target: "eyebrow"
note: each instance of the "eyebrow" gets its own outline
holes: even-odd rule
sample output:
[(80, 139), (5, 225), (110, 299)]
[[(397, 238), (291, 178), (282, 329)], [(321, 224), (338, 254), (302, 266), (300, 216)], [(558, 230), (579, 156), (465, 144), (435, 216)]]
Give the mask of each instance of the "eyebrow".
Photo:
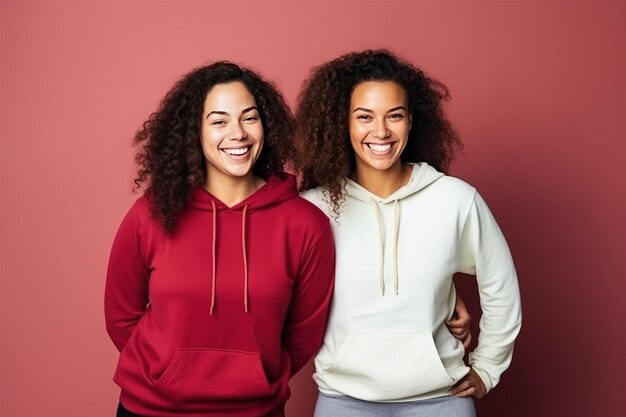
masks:
[[(398, 106), (388, 110), (387, 113), (390, 113), (399, 110), (403, 110), (407, 111), (407, 109), (403, 106)], [(374, 113), (373, 110), (360, 107), (357, 107), (353, 112), (353, 113), (360, 110), (368, 113)]]
[[(229, 115), (229, 113), (224, 111), (211, 111), (211, 112), (207, 114), (206, 119), (213, 114), (224, 115)], [(255, 106), (250, 106), (242, 111), (241, 113), (242, 115), (253, 110), (257, 110), (258, 112), (258, 108)]]

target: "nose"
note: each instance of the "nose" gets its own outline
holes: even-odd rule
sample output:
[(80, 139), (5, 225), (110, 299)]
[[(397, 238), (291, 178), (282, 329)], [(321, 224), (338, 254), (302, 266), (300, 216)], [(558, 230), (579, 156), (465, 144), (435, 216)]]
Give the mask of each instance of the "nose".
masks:
[(387, 127), (386, 122), (384, 119), (376, 122), (373, 128), (372, 134), (375, 138), (379, 139), (383, 139), (389, 136), (389, 130)]
[(232, 125), (232, 129), (230, 133), (230, 138), (234, 140), (243, 140), (247, 138), (247, 133), (240, 123), (233, 123)]

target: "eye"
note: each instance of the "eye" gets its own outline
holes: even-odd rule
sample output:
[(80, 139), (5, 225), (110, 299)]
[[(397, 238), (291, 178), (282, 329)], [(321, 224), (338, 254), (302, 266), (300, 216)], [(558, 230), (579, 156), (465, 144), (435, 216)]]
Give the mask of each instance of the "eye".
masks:
[(355, 117), (359, 120), (368, 121), (372, 119), (372, 117), (368, 114), (360, 114)]
[(216, 120), (212, 122), (211, 121), (211, 125), (216, 126), (221, 126), (226, 124), (226, 122), (222, 120)]
[(255, 115), (253, 116), (248, 116), (243, 119), (244, 122), (254, 122), (260, 119), (259, 118), (259, 117)]
[(393, 113), (389, 115), (388, 118), (394, 120), (402, 120), (404, 117), (404, 115), (399, 113)]

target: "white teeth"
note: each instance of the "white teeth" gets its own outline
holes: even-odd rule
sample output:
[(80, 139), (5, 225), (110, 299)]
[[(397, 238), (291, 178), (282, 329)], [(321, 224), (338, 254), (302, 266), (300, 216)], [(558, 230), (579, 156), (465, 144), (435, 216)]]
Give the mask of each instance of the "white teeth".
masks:
[(393, 145), (389, 144), (382, 145), (376, 144), (367, 144), (368, 147), (373, 150), (377, 152), (383, 152), (388, 151), (391, 147)]
[(247, 148), (233, 148), (223, 149), (224, 152), (230, 155), (242, 155), (248, 152), (250, 148), (246, 147)]

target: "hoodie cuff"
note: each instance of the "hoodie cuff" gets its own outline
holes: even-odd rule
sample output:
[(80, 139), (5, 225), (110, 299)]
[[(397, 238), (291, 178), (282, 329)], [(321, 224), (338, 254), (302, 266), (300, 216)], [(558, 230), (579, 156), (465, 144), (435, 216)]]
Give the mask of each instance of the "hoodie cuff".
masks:
[(495, 385), (487, 372), (482, 369), (474, 364), (471, 364), (472, 367), (481, 379), (483, 382), (487, 390), (487, 394)]

